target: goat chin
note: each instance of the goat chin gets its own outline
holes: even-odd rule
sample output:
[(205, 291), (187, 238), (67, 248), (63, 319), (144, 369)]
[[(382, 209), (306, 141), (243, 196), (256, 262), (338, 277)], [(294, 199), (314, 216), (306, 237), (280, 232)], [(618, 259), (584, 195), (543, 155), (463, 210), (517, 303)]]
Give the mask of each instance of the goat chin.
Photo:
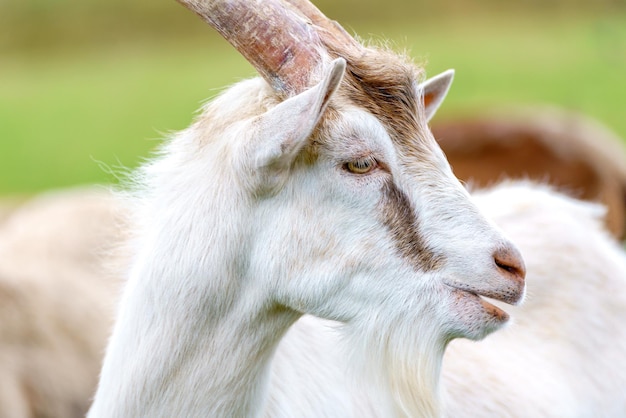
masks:
[[(410, 412), (424, 416), (441, 405), (442, 414), (450, 417), (497, 416), (525, 417), (530, 416), (561, 417), (624, 416), (626, 403), (622, 390), (626, 385), (626, 328), (620, 320), (626, 315), (626, 260), (623, 250), (602, 228), (603, 207), (571, 199), (540, 185), (523, 182), (505, 184), (472, 194), (478, 206), (516, 242), (526, 259), (528, 295), (523, 306), (504, 308), (512, 315), (511, 325), (481, 341), (453, 340), (445, 351), (440, 379), (424, 382), (421, 369), (404, 369), (400, 363), (385, 372), (375, 366), (375, 360), (356, 353), (344, 325), (306, 315), (296, 322), (283, 339), (273, 360), (265, 416), (403, 416)], [(9, 213), (0, 229), (0, 288), (4, 290), (2, 308), (20, 312), (13, 321), (2, 320), (2, 330), (21, 330), (22, 339), (6, 340), (8, 332), (1, 332), (0, 357), (5, 365), (0, 392), (0, 403), (16, 417), (27, 416), (25, 411), (34, 411), (52, 417), (83, 416), (93, 392), (119, 285), (102, 261), (111, 259), (110, 248), (121, 246), (123, 235), (119, 220), (124, 205), (105, 192), (81, 189), (43, 196)], [(418, 405), (397, 405), (389, 378), (399, 374), (413, 397), (422, 400)], [(405, 352), (415, 356), (411, 363), (418, 365), (419, 351), (404, 347)], [(436, 358), (428, 357), (428, 367), (438, 367)], [(39, 341), (37, 350), (26, 350), (32, 341)], [(61, 222), (50, 223), (51, 216)]]

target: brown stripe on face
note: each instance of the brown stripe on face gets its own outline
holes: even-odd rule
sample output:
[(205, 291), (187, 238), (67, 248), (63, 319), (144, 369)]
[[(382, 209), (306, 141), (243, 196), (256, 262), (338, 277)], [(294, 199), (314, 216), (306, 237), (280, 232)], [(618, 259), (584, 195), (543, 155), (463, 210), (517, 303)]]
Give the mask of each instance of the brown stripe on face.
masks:
[(423, 237), (420, 233), (415, 216), (415, 212), (407, 196), (390, 180), (383, 185), (382, 190), (382, 198), (380, 202), (380, 212), (383, 224), (389, 229), (398, 250), (402, 257), (417, 270), (422, 271), (430, 271), (438, 269), (443, 263), (444, 259), (442, 255), (434, 253), (426, 244)]

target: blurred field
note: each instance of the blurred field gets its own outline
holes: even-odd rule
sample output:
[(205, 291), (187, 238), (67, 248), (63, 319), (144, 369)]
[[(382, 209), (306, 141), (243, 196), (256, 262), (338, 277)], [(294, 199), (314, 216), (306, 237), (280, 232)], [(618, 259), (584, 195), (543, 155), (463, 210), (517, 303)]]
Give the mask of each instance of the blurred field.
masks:
[[(130, 5), (114, 1), (94, 21), (94, 32), (89, 31), (89, 20), (63, 26), (66, 16), (59, 22), (44, 18), (40, 26), (17, 26), (17, 19), (29, 19), (28, 11), (13, 12), (11, 21), (4, 15), (12, 36), (0, 41), (0, 195), (29, 193), (48, 188), (91, 182), (111, 183), (145, 158), (167, 132), (187, 127), (197, 107), (228, 84), (255, 73), (241, 57), (190, 13), (170, 0), (154, 13), (159, 18), (150, 22), (150, 13), (138, 28), (129, 28), (130, 17), (115, 21), (115, 5), (126, 11)], [(321, 8), (363, 38), (388, 39), (397, 50), (407, 48), (418, 61), (425, 62), (429, 76), (451, 67), (457, 70), (454, 86), (438, 117), (443, 118), (510, 104), (557, 104), (595, 116), (626, 139), (626, 14), (621, 4), (592, 9), (560, 7), (523, 10), (495, 10), (491, 6), (476, 10), (454, 9), (455, 2), (443, 2), (439, 9), (423, 15), (413, 11), (396, 20), (386, 8), (378, 20), (374, 14), (352, 16), (346, 7), (335, 14), (326, 7)], [(31, 13), (55, 13), (54, 3), (33, 2)], [(95, 13), (84, 6), (79, 18)], [(59, 0), (59, 4), (67, 6), (72, 0)]]

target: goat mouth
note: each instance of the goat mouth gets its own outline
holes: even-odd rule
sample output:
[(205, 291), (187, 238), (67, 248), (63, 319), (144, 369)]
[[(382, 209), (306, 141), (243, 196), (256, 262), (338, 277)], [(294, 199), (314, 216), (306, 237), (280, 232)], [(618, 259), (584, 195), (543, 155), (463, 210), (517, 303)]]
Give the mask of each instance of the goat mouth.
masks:
[(503, 323), (509, 320), (509, 314), (497, 306), (489, 302), (488, 299), (495, 300), (511, 304), (506, 298), (494, 297), (490, 292), (480, 293), (470, 290), (449, 286), (452, 290), (456, 302), (461, 305), (468, 305), (480, 306), (482, 312), (488, 317), (497, 322)]
[(523, 301), (525, 293), (525, 288), (523, 284), (514, 283), (508, 286), (498, 286), (498, 288), (492, 288), (485, 286), (481, 288), (454, 280), (444, 280), (444, 284), (453, 289), (459, 291), (475, 295), (475, 296), (488, 298), (496, 301), (505, 303), (509, 305), (517, 305)]
[(481, 295), (474, 294), (479, 300), (486, 313), (491, 317), (495, 319), (500, 322), (506, 322), (509, 318), (509, 314), (497, 306), (491, 303), (484, 298), (486, 297), (481, 297)]

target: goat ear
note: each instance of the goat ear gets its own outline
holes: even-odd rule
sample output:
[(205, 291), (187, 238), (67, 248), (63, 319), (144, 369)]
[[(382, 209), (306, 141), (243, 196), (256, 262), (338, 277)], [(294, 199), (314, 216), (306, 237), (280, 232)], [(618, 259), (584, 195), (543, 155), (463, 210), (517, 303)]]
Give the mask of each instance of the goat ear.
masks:
[(427, 121), (430, 121), (435, 114), (448, 92), (452, 83), (454, 76), (454, 70), (448, 70), (431, 78), (422, 83), (420, 86), (423, 92), (423, 97)]
[(281, 169), (289, 167), (316, 127), (332, 95), (336, 90), (342, 80), (346, 66), (344, 58), (338, 58), (331, 62), (330, 67), (319, 84), (303, 92), (280, 103), (261, 117), (258, 131), (262, 143), (257, 144), (256, 161), (256, 168), (266, 167), (276, 169)]

